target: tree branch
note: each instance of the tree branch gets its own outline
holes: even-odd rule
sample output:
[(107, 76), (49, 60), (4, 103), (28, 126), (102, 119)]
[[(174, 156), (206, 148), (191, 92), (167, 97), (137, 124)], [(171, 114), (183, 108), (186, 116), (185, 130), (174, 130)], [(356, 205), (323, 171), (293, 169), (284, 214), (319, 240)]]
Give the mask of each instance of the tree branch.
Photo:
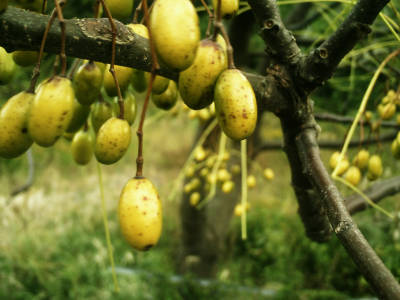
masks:
[(328, 79), (332, 76), (336, 68), (345, 55), (351, 51), (355, 45), (371, 31), (370, 26), (374, 21), (380, 12), (390, 0), (359, 0), (343, 23), (338, 28), (324, 43), (307, 56), (303, 57), (299, 67), (299, 77), (304, 83), (308, 91), (311, 91)]
[[(400, 193), (400, 176), (387, 179), (375, 183), (370, 187), (363, 192), (374, 202), (377, 203), (386, 197)], [(362, 211), (370, 207), (366, 201), (358, 194), (354, 194), (349, 196), (345, 199), (346, 207), (350, 214), (354, 214), (358, 212)]]
[(399, 284), (368, 243), (352, 219), (346, 208), (342, 197), (336, 187), (333, 183), (321, 160), (316, 137), (316, 130), (311, 124), (315, 124), (310, 116), (309, 125), (302, 128), (296, 138), (296, 143), (303, 169), (311, 180), (315, 190), (322, 201), (328, 216), (331, 225), (334, 231), (346, 250), (377, 294), (380, 299), (400, 299), (400, 288)]
[[(316, 113), (314, 118), (318, 121), (323, 121), (335, 123), (348, 124), (352, 124), (354, 120), (354, 117), (344, 116), (328, 113)], [(389, 121), (381, 121), (380, 126), (383, 127), (394, 128), (399, 129), (400, 125), (395, 122)]]
[(261, 34), (267, 47), (266, 52), (277, 60), (283, 63), (287, 63), (294, 65), (298, 60), (300, 56), (300, 49), (296, 43), (294, 36), (290, 31), (286, 29), (281, 19), (278, 7), (275, 0), (247, 0), (252, 9), (261, 28)]

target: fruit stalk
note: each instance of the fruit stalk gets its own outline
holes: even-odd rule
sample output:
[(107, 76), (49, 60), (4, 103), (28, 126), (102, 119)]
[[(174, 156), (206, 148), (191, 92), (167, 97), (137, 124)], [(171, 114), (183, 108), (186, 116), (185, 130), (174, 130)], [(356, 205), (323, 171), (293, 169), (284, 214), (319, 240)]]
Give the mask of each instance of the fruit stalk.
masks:
[(121, 91), (115, 71), (114, 67), (115, 63), (116, 47), (116, 39), (117, 31), (116, 26), (110, 11), (104, 1), (105, 0), (100, 0), (101, 3), (104, 11), (105, 11), (110, 23), (112, 31), (112, 51), (110, 67), (109, 71), (112, 75), (114, 80), (117, 91), (118, 97), (118, 103), (120, 110), (119, 118), (123, 120), (124, 118), (124, 104), (122, 96)]
[[(67, 0), (54, 0), (56, 12), (57, 12), (57, 16), (60, 24), (61, 32), (61, 49), (60, 53), (61, 65), (61, 69), (60, 76), (65, 76), (66, 72), (67, 64), (66, 59), (65, 48), (66, 32), (66, 28), (65, 21), (63, 17), (62, 8), (65, 4), (66, 4)], [(61, 3), (63, 3), (62, 7), (61, 4)]]
[(210, 10), (208, 6), (205, 2), (204, 0), (201, 0), (201, 2), (205, 9), (208, 15), (209, 19), (208, 18), (208, 23), (206, 33), (206, 37), (209, 37), (211, 33), (211, 26), (214, 20), (214, 16), (212, 12)]

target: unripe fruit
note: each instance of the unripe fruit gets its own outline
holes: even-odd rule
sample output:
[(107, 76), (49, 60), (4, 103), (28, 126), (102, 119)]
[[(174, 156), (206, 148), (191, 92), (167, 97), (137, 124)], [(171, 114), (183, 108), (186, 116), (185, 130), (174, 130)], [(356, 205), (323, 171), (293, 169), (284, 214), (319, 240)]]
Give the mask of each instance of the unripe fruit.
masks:
[(205, 167), (206, 168), (201, 169), (200, 174), (199, 172), (200, 176), (205, 177), (209, 174), (209, 168)]
[(98, 134), (96, 138), (95, 149), (95, 154), (96, 158), (100, 163), (107, 164), (112, 164), (118, 161), (124, 155), (128, 148), (130, 143), (131, 137), (131, 129), (127, 121), (112, 117), (105, 122), (100, 128)]
[(199, 120), (205, 122), (210, 119), (211, 115), (208, 109), (209, 108), (205, 108), (203, 109), (202, 109), (198, 111), (197, 112), (197, 116)]
[(14, 76), (15, 70), (15, 64), (10, 54), (7, 53), (4, 48), (0, 47), (0, 85), (2, 85), (6, 84), (11, 81), (12, 77)]
[(236, 165), (232, 165), (231, 170), (232, 174), (236, 175), (240, 173), (241, 172), (241, 168), (239, 164), (234, 164)]
[(368, 167), (368, 171), (367, 176), (370, 181), (375, 180), (381, 176), (383, 172), (382, 162), (380, 157), (377, 155), (372, 155), (370, 159), (369, 160)]
[(369, 153), (367, 150), (363, 149), (358, 152), (353, 161), (353, 164), (362, 170), (366, 168), (368, 165), (369, 157)]
[[(122, 93), (126, 90), (130, 83), (133, 72), (133, 69), (129, 67), (115, 65), (114, 68), (115, 72), (121, 92)], [(104, 77), (103, 84), (106, 92), (108, 96), (113, 97), (117, 96), (118, 94), (114, 79), (110, 71), (105, 71), (104, 73)], [(110, 66), (111, 65), (107, 65), (107, 70), (109, 70)]]
[(113, 18), (119, 19), (123, 19), (128, 17), (131, 15), (133, 7), (133, 0), (105, 0), (107, 7), (110, 11)]
[(162, 62), (172, 69), (179, 70), (183, 70), (189, 67), (192, 63), (194, 59), (200, 38), (199, 20), (195, 8), (190, 0), (155, 0), (150, 17), (150, 27), (152, 31), (152, 36), (156, 50)]
[(380, 104), (378, 106), (378, 112), (380, 116), (383, 120), (386, 120), (392, 118), (396, 112), (396, 105), (393, 103), (389, 103), (384, 105)]
[(190, 195), (190, 204), (191, 206), (195, 206), (199, 203), (200, 199), (200, 194), (199, 192), (195, 192)]
[(28, 135), (27, 124), (28, 115), (31, 104), (34, 98), (34, 94), (25, 92), (20, 92), (9, 99), (0, 110), (0, 156), (6, 158), (14, 158), (24, 153), (32, 145), (33, 141)]
[(248, 188), (254, 188), (256, 185), (256, 179), (254, 175), (249, 175), (247, 178), (247, 184)]
[(395, 139), (392, 143), (391, 147), (391, 151), (393, 155), (396, 159), (400, 159), (400, 146), (397, 139)]
[(370, 122), (372, 119), (373, 114), (372, 113), (371, 111), (365, 111), (364, 116), (366, 122)]
[(175, 82), (171, 80), (170, 79), (168, 87), (163, 93), (159, 94), (152, 94), (152, 100), (155, 105), (159, 108), (164, 110), (168, 110), (170, 109), (176, 104), (178, 96), (178, 90)]
[(230, 180), (232, 176), (231, 175), (226, 169), (220, 169), (219, 171), (218, 169), (217, 175), (217, 179), (220, 181), (224, 182)]
[[(160, 94), (164, 92), (168, 88), (169, 84), (169, 79), (162, 76), (156, 75), (152, 86), (152, 92), (155, 94)], [(144, 76), (146, 81), (146, 86), (148, 86), (150, 81), (150, 78), (151, 74), (147, 72), (144, 72)]]
[[(238, 217), (242, 215), (243, 211), (243, 207), (241, 203), (240, 203), (235, 206), (234, 211), (235, 216), (239, 216)], [(250, 204), (248, 202), (246, 206), (246, 210), (247, 212), (250, 208)]]
[(35, 51), (21, 51), (19, 50), (12, 53), (12, 57), (15, 63), (18, 65), (23, 67), (30, 66), (31, 66), (38, 62), (36, 61), (38, 60), (39, 52)]
[[(124, 119), (131, 125), (133, 124), (136, 118), (137, 106), (136, 98), (134, 94), (130, 92), (129, 92), (125, 94), (124, 103)], [(120, 108), (117, 100), (114, 104), (115, 115), (119, 117), (120, 112)]]
[(188, 177), (192, 177), (194, 175), (195, 171), (195, 167), (193, 165), (189, 165), (191, 166), (188, 166), (185, 172), (185, 176)]
[(235, 140), (241, 140), (250, 136), (253, 132), (256, 126), (257, 120), (257, 104), (254, 92), (247, 78), (237, 69), (230, 69), (224, 71), (219, 77), (215, 86), (214, 94), (214, 98), (216, 110), (216, 114), (221, 128), (227, 136)]
[(81, 105), (75, 98), (74, 103), (73, 114), (70, 122), (66, 130), (66, 132), (71, 133), (78, 131), (85, 123), (89, 115), (90, 111), (90, 106)]
[(112, 109), (111, 105), (107, 102), (103, 101), (99, 102), (97, 102), (93, 104), (91, 114), (91, 124), (96, 134), (100, 128), (106, 121), (112, 117)]
[(64, 77), (54, 76), (41, 84), (32, 103), (28, 123), (28, 131), (34, 142), (41, 146), (46, 147), (52, 146), (65, 131), (70, 123), (73, 115), (75, 97), (73, 88), (70, 80)]
[[(239, 8), (239, 0), (221, 0), (221, 16), (223, 17), (230, 18), (234, 16)], [(214, 10), (214, 14), (217, 15), (218, 4), (218, 0), (212, 0), (213, 8)]]
[(234, 186), (234, 182), (230, 180), (229, 181), (225, 181), (222, 186), (221, 189), (223, 193), (227, 194), (231, 192), (233, 190)]
[[(349, 168), (350, 164), (347, 158), (348, 157), (344, 157), (341, 162), (339, 167), (338, 168), (337, 175), (339, 176), (341, 175)], [(340, 152), (336, 151), (331, 156), (329, 163), (330, 167), (334, 170), (336, 167), (339, 161)]]
[(74, 76), (73, 80), (75, 93), (77, 100), (83, 105), (90, 105), (96, 101), (99, 97), (101, 88), (103, 83), (103, 73), (101, 69), (93, 62), (89, 62), (80, 66)]
[(361, 173), (359, 168), (355, 166), (351, 166), (344, 175), (344, 179), (348, 182), (354, 186), (357, 186), (359, 183), (361, 179)]
[(71, 152), (74, 160), (77, 164), (81, 165), (85, 165), (89, 163), (93, 155), (93, 149), (92, 136), (91, 136), (89, 131), (82, 131), (84, 130), (80, 131), (75, 134), (71, 144)]
[(196, 54), (194, 61), (190, 67), (180, 73), (179, 80), (179, 90), (182, 98), (186, 105), (192, 109), (198, 110), (206, 107), (212, 103), (214, 97), (213, 93), (215, 84), (219, 75), (227, 68), (227, 59), (223, 48), (217, 43), (210, 40), (202, 40)]
[(207, 154), (203, 147), (199, 146), (195, 151), (195, 155), (194, 156), (197, 161), (199, 161), (199, 162), (204, 160), (207, 156)]
[(270, 168), (266, 168), (265, 170), (264, 168), (263, 174), (265, 179), (269, 180), (273, 180), (274, 178), (274, 171)]
[(120, 227), (123, 235), (131, 246), (138, 250), (148, 250), (156, 244), (160, 237), (162, 229), (162, 205), (157, 191), (153, 184), (146, 178), (140, 177), (136, 177), (129, 180), (122, 191), (119, 202), (118, 211)]

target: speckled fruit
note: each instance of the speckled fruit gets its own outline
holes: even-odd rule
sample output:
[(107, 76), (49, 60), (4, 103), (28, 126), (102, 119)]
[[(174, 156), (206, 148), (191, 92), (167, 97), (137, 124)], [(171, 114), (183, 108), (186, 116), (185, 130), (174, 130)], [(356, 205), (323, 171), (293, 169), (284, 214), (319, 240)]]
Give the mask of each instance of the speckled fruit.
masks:
[(214, 97), (213, 93), (215, 84), (219, 75), (227, 68), (227, 59), (223, 48), (217, 43), (210, 40), (203, 40), (200, 44), (193, 64), (188, 68), (180, 73), (179, 80), (179, 90), (182, 98), (185, 104), (192, 109), (201, 109), (206, 107), (212, 103)]
[(372, 181), (375, 180), (381, 176), (383, 172), (383, 168), (381, 158), (377, 155), (372, 155), (369, 160), (368, 165), (368, 169), (367, 178)]
[(241, 140), (250, 136), (253, 132), (256, 126), (257, 120), (257, 107), (256, 98), (252, 87), (246, 77), (237, 69), (228, 69), (221, 73), (221, 74), (218, 78), (214, 91), (214, 98), (217, 118), (222, 129), (227, 136), (235, 140)]
[[(237, 11), (239, 8), (239, 0), (221, 0), (221, 16), (226, 18), (230, 18), (235, 15)], [(212, 0), (213, 7), (215, 15), (216, 13), (217, 15), (218, 1), (218, 0)]]
[[(157, 75), (154, 80), (153, 83), (152, 88), (152, 92), (155, 94), (160, 94), (164, 92), (168, 87), (169, 83), (169, 79), (162, 76)], [(147, 72), (144, 72), (144, 76), (146, 81), (146, 86), (148, 86), (150, 81), (151, 74)]]
[(146, 251), (153, 247), (158, 241), (160, 237), (162, 229), (162, 205), (157, 191), (153, 184), (148, 179), (137, 177), (129, 180), (123, 189), (120, 197), (118, 211), (121, 230), (123, 235), (131, 246), (138, 250)]
[(93, 155), (93, 146), (92, 137), (89, 131), (87, 131), (81, 130), (75, 134), (71, 144), (71, 152), (74, 160), (77, 164), (81, 165), (85, 165), (89, 163)]
[[(116, 76), (118, 80), (119, 88), (120, 86), (121, 93), (123, 93), (129, 85), (131, 81), (131, 78), (133, 73), (133, 69), (128, 67), (115, 65), (114, 67)], [(104, 73), (104, 79), (103, 84), (106, 92), (108, 96), (113, 97), (117, 96), (118, 94), (114, 79), (111, 73), (108, 71), (110, 67), (108, 64)]]
[(190, 0), (155, 0), (150, 17), (150, 26), (156, 50), (162, 62), (172, 69), (179, 70), (183, 70), (189, 67), (193, 63), (200, 38), (199, 20), (195, 8)]
[(101, 101), (103, 102), (97, 102), (92, 105), (91, 116), (91, 124), (96, 134), (100, 128), (107, 120), (111, 118), (113, 113), (111, 105), (107, 102), (105, 101)]
[(72, 118), (66, 130), (66, 132), (70, 133), (77, 132), (85, 123), (89, 115), (90, 111), (90, 106), (81, 105), (75, 98), (74, 105), (74, 106)]
[(11, 81), (11, 80), (14, 75), (16, 67), (11, 55), (6, 52), (4, 48), (0, 47), (0, 85), (2, 85), (6, 84)]
[(161, 94), (152, 94), (152, 100), (155, 105), (159, 108), (164, 110), (168, 110), (170, 109), (176, 104), (178, 96), (178, 92), (176, 84), (174, 81), (170, 80), (169, 85), (166, 91), (165, 91)]
[(35, 65), (34, 64), (37, 62), (39, 54), (37, 51), (16, 51), (12, 53), (12, 57), (15, 63), (18, 65), (23, 67)]
[(93, 62), (87, 62), (79, 67), (79, 68), (75, 74), (73, 79), (75, 94), (78, 101), (83, 105), (90, 105), (96, 101), (99, 97), (101, 88), (103, 83), (103, 73), (101, 69)]
[(27, 124), (28, 113), (32, 102), (34, 98), (34, 94), (25, 92), (20, 92), (9, 99), (0, 110), (0, 156), (6, 158), (13, 158), (22, 154), (32, 145), (33, 141), (28, 135)]
[(96, 139), (95, 148), (95, 154), (96, 158), (100, 163), (107, 164), (112, 164), (116, 162), (123, 157), (129, 146), (131, 138), (131, 129), (127, 121), (112, 117), (105, 122), (100, 128)]
[(32, 104), (28, 121), (28, 131), (34, 142), (41, 146), (46, 147), (52, 146), (57, 140), (66, 130), (72, 118), (74, 110), (74, 105), (75, 97), (73, 88), (70, 80), (64, 77), (54, 76), (41, 84), (39, 88)]
[[(137, 104), (135, 96), (132, 92), (127, 92), (124, 99), (124, 119), (128, 121), (129, 125), (133, 124), (136, 118), (137, 106)], [(118, 100), (114, 103), (114, 107), (115, 115), (119, 117), (120, 110)]]

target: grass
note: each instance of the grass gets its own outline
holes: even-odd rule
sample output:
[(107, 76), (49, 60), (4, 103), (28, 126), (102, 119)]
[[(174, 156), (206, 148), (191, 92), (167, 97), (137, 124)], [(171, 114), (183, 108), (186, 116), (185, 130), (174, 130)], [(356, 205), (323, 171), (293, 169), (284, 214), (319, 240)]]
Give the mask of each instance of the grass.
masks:
[[(164, 230), (160, 243), (149, 252), (139, 253), (131, 249), (120, 234), (116, 213), (119, 194), (126, 181), (134, 175), (136, 144), (134, 139), (133, 145), (123, 160), (115, 165), (102, 167), (111, 236), (117, 266), (137, 271), (129, 274), (117, 274), (121, 290), (119, 294), (114, 294), (101, 217), (101, 207), (94, 160), (86, 167), (79, 167), (73, 164), (67, 140), (60, 140), (53, 149), (33, 148), (37, 168), (35, 185), (28, 192), (11, 199), (7, 196), (12, 187), (24, 181), (26, 171), (24, 158), (5, 164), (1, 160), (0, 186), (4, 187), (0, 193), (0, 299), (227, 299), (258, 299), (269, 298), (256, 293), (252, 296), (237, 287), (243, 286), (277, 290), (274, 299), (346, 299), (350, 296), (370, 295), (371, 291), (335, 237), (328, 244), (321, 245), (311, 242), (305, 237), (303, 228), (297, 213), (297, 205), (290, 184), (290, 170), (283, 152), (271, 152), (260, 154), (253, 169), (259, 185), (248, 193), (252, 208), (248, 216), (248, 238), (246, 242), (240, 240), (240, 223), (238, 218), (233, 220), (232, 233), (235, 237), (229, 256), (219, 264), (218, 282), (203, 287), (191, 276), (184, 277), (181, 282), (171, 282), (180, 241), (179, 201), (163, 202), (164, 212)], [(145, 173), (158, 188), (162, 199), (167, 199), (172, 183), (189, 152), (196, 126), (194, 122), (188, 122), (186, 117), (166, 116), (145, 128)], [(369, 211), (356, 217), (357, 222), (378, 253), (396, 276), (400, 278), (400, 244), (397, 225), (375, 211)], [(265, 131), (266, 138), (280, 138), (277, 120), (271, 117), (266, 120), (270, 129)], [(273, 181), (265, 182), (260, 171), (266, 166), (274, 169), (277, 178)], [(382, 204), (391, 211), (399, 211), (398, 197)], [(398, 166), (385, 151), (384, 160), (392, 165), (391, 172), (398, 172)], [(325, 152), (321, 154), (327, 160), (331, 152)]]

